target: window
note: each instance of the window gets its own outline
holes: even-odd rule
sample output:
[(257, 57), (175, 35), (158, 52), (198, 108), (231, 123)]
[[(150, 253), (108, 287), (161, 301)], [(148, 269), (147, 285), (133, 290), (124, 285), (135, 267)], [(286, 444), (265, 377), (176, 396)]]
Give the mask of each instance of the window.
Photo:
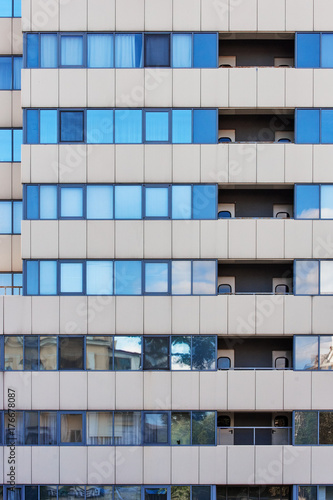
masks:
[(295, 336), (294, 341), (294, 346), (295, 356), (294, 354), (295, 363), (294, 370), (314, 370), (318, 369), (318, 336)]
[(296, 143), (307, 143), (316, 144), (320, 142), (320, 111), (316, 109), (311, 110), (298, 109), (296, 112)]
[(142, 67), (142, 34), (115, 34), (115, 68), (135, 68)]
[(137, 261), (116, 261), (115, 264), (114, 279), (115, 277), (115, 295), (140, 295), (142, 289), (141, 262)]
[(38, 412), (36, 411), (32, 411), (28, 412), (25, 412), (24, 417), (24, 423), (25, 439), (24, 441), (25, 445), (37, 445), (38, 443), (38, 434), (39, 436), (38, 427)]
[(171, 345), (171, 370), (191, 370), (191, 351), (192, 353), (191, 336), (172, 336)]
[(191, 445), (191, 412), (172, 412), (171, 417), (171, 445)]
[(83, 142), (84, 138), (83, 127), (83, 118), (84, 114), (83, 111), (60, 111), (60, 142)]
[(21, 90), (21, 78), (22, 60), (22, 56), (0, 56), (0, 90)]
[(40, 412), (39, 433), (39, 445), (57, 445), (57, 413), (54, 411), (48, 412), (42, 411)]
[(172, 34), (172, 66), (175, 68), (190, 68), (192, 65), (192, 34)]
[(165, 294), (169, 293), (169, 264), (160, 262), (159, 263), (151, 262), (147, 262), (144, 264), (145, 282), (144, 290), (146, 294)]
[(87, 143), (109, 144), (113, 143), (113, 110), (87, 110)]
[(19, 371), (24, 369), (23, 344), (23, 336), (6, 336), (4, 339), (4, 370), (7, 371), (17, 370)]
[(324, 143), (333, 143), (333, 110), (329, 110), (325, 109), (327, 110), (321, 110), (321, 142)]
[(168, 414), (165, 412), (144, 412), (144, 445), (155, 444), (168, 444)]
[(83, 431), (84, 427), (83, 423), (84, 415), (83, 413), (66, 413), (60, 412), (60, 444), (66, 444), (79, 445), (84, 443), (83, 438)]
[(145, 138), (146, 142), (169, 142), (169, 111), (145, 111), (145, 126), (146, 136)]
[(59, 337), (59, 370), (84, 370), (84, 342), (83, 337)]
[(296, 36), (296, 66), (300, 68), (318, 68), (320, 65), (320, 34), (313, 33), (309, 34), (302, 34), (298, 33)]
[(196, 411), (192, 413), (192, 445), (215, 445), (215, 412), (208, 412), (210, 411), (202, 412)]
[(60, 217), (63, 218), (83, 218), (83, 188), (79, 187), (60, 187), (61, 206)]
[(319, 219), (319, 185), (300, 185), (302, 186), (295, 185), (295, 217), (302, 219)]
[(192, 336), (192, 364), (194, 370), (215, 370), (216, 366), (216, 342), (215, 337), (207, 336)]
[(169, 337), (144, 337), (144, 359), (143, 370), (169, 370)]
[(145, 34), (145, 67), (170, 67), (170, 35), (166, 34)]
[(108, 336), (86, 336), (86, 370), (113, 370), (113, 338)]
[(86, 187), (87, 191), (87, 219), (98, 219), (102, 220), (113, 219), (113, 186), (97, 186), (89, 185)]
[(114, 369), (119, 371), (130, 370), (141, 370), (142, 368), (141, 362), (142, 342), (142, 338), (139, 336), (114, 336)]
[(125, 445), (142, 445), (141, 415), (141, 411), (127, 412), (120, 412), (118, 411), (114, 413), (114, 446)]
[(22, 129), (0, 129), (0, 162), (21, 162), (21, 155), (22, 133)]
[(190, 110), (172, 110), (172, 143), (176, 144), (179, 143), (192, 143), (192, 114)]
[(86, 445), (113, 445), (113, 412), (87, 412), (87, 433), (86, 431), (87, 439)]
[(148, 218), (167, 218), (169, 215), (169, 189), (166, 187), (145, 187), (145, 216)]
[(212, 295), (216, 294), (216, 263), (213, 261), (193, 261), (193, 294), (207, 295), (211, 294)]
[(295, 295), (314, 295), (318, 294), (319, 290), (319, 261), (295, 261)]
[(22, 273), (0, 273), (0, 295), (21, 295), (22, 283)]
[(217, 67), (217, 50), (218, 42), (216, 33), (212, 34), (197, 33), (193, 35), (194, 64), (192, 65), (196, 68), (213, 68)]
[(83, 66), (83, 36), (79, 35), (61, 35), (61, 66), (76, 67)]
[(57, 119), (57, 110), (40, 110), (40, 144), (55, 144), (58, 142)]
[(142, 189), (138, 186), (120, 186), (116, 185), (115, 188), (115, 219), (142, 219)]
[(212, 110), (198, 109), (193, 111), (193, 143), (198, 143), (202, 144), (209, 143), (217, 143), (217, 110)]
[(62, 262), (60, 265), (60, 292), (67, 294), (79, 294), (83, 293), (83, 263), (66, 262)]
[[(40, 34), (40, 47), (41, 52), (40, 59), (40, 66), (43, 68), (54, 68), (58, 67), (58, 38), (56, 34)], [(32, 52), (32, 57), (36, 59), (33, 67), (38, 67), (38, 59), (35, 55), (38, 49), (38, 45), (36, 46), (36, 42), (35, 40)], [(39, 35), (35, 35), (27, 34), (28, 39), (31, 37), (36, 37)], [(28, 55), (29, 58), (29, 52)]]
[(114, 66), (113, 57), (113, 42), (114, 38), (113, 34), (87, 34), (87, 42), (88, 46), (87, 51), (87, 66), (93, 68), (111, 68)]
[(117, 109), (119, 110), (115, 110), (115, 142), (120, 144), (123, 143), (142, 143), (142, 110), (121, 110)]

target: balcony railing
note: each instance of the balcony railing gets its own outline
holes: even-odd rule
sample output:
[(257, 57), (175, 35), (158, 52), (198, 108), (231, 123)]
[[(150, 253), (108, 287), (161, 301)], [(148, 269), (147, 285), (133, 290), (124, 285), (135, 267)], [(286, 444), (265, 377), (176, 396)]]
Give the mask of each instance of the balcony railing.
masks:
[(15, 295), (22, 295), (22, 286), (0, 286), (0, 296), (3, 295), (10, 295), (8, 296)]
[(217, 427), (217, 444), (220, 445), (292, 445), (292, 427)]

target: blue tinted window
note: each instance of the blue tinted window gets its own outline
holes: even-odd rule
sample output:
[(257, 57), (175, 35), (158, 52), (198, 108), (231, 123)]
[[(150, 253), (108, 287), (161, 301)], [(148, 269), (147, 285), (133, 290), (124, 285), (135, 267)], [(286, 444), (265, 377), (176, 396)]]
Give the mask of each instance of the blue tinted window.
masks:
[(20, 90), (21, 88), (21, 71), (23, 62), (23, 58), (21, 57), (14, 57), (13, 60), (13, 89), (16, 90)]
[(87, 295), (113, 295), (113, 262), (101, 261), (87, 261), (86, 266), (86, 291)]
[(166, 34), (149, 34), (145, 36), (145, 67), (170, 67), (170, 35)]
[(27, 261), (26, 264), (26, 277), (27, 295), (38, 295), (39, 291), (39, 265), (38, 261)]
[(142, 219), (142, 190), (141, 186), (115, 186), (115, 219)]
[(26, 215), (28, 220), (31, 219), (39, 219), (39, 187), (37, 186), (27, 186), (26, 189), (26, 208), (27, 212)]
[(141, 265), (141, 261), (116, 261), (115, 264), (115, 295), (140, 295), (142, 292), (142, 284), (141, 286), (142, 278), (141, 274), (142, 272)]
[(320, 294), (333, 294), (333, 261), (323, 260), (321, 261), (320, 262)]
[(12, 0), (1, 0), (0, 5), (0, 17), (12, 17)]
[(333, 35), (332, 33), (328, 33), (326, 34), (322, 34), (321, 37), (321, 66), (327, 68), (333, 68)]
[(21, 234), (21, 230), (22, 212), (22, 202), (13, 202), (13, 233), (16, 234)]
[(0, 57), (0, 90), (8, 90), (12, 89), (12, 57)]
[(172, 66), (175, 68), (187, 68), (192, 66), (192, 34), (172, 34)]
[(320, 66), (320, 34), (313, 33), (309, 34), (296, 34), (296, 67), (302, 68), (316, 68)]
[(3, 162), (11, 162), (12, 160), (12, 131), (7, 129), (0, 129), (0, 161)]
[(113, 143), (113, 110), (87, 110), (87, 143), (99, 143), (97, 144)]
[(57, 110), (40, 110), (40, 144), (52, 144), (57, 143)]
[(295, 261), (295, 294), (314, 295), (318, 294), (319, 290), (319, 261), (303, 261)]
[(193, 66), (197, 68), (212, 68), (217, 67), (217, 34), (203, 34), (193, 34), (193, 42), (194, 62)]
[(172, 295), (191, 295), (191, 261), (172, 261)]
[(21, 17), (21, 0), (14, 0), (14, 17)]
[(60, 293), (83, 293), (83, 263), (60, 263)]
[(115, 66), (119, 68), (123, 68), (142, 67), (142, 34), (115, 34)]
[(8, 201), (1, 201), (0, 204), (0, 234), (11, 234), (12, 232), (12, 202)]
[(76, 35), (61, 35), (61, 66), (83, 66), (83, 37)]
[(296, 191), (295, 204), (295, 218), (314, 219), (319, 219), (319, 185), (302, 185), (300, 186), (295, 186)]
[(84, 137), (83, 130), (83, 116), (84, 116), (82, 111), (60, 111), (60, 142), (82, 142)]
[(12, 274), (10, 273), (0, 273), (0, 295), (12, 295), (12, 291), (11, 288), (1, 288), (4, 287), (12, 287)]
[(145, 213), (146, 217), (168, 217), (169, 213), (169, 189), (167, 188), (147, 187), (145, 190)]
[(27, 63), (27, 67), (30, 68), (37, 68), (39, 65), (39, 35), (37, 34), (28, 34), (26, 35)]
[(56, 34), (41, 34), (41, 68), (54, 68), (58, 66), (58, 38)]
[(60, 217), (83, 217), (83, 188), (79, 187), (61, 187), (61, 210)]
[(156, 111), (148, 111), (145, 113), (146, 139), (147, 142), (165, 142), (169, 141), (169, 112)]
[(333, 110), (322, 110), (321, 113), (321, 142), (324, 143), (333, 143)]
[(217, 110), (193, 110), (193, 142), (202, 144), (207, 143), (217, 143)]
[(216, 263), (213, 261), (193, 261), (193, 294), (207, 295), (208, 294), (216, 294), (216, 276), (217, 272), (216, 267)]
[[(23, 278), (22, 273), (13, 273), (13, 284), (15, 287), (19, 287), (22, 288), (23, 284)], [(22, 292), (18, 289), (14, 289), (13, 291), (13, 295), (20, 295), (21, 293)]]
[(57, 186), (40, 186), (40, 219), (57, 219)]
[(192, 143), (192, 110), (172, 110), (172, 143), (176, 144), (177, 143)]
[(21, 160), (21, 148), (23, 140), (23, 130), (21, 129), (17, 129), (13, 130), (13, 161), (16, 162), (20, 162)]
[(57, 261), (40, 261), (40, 295), (57, 295)]
[(113, 34), (88, 34), (87, 37), (88, 42), (87, 65), (88, 67), (97, 68), (109, 68), (113, 67)]
[(169, 282), (168, 269), (169, 267), (167, 263), (145, 263), (145, 293), (169, 293)]
[(87, 219), (113, 219), (113, 187), (107, 186), (91, 186), (87, 185)]
[(319, 143), (320, 137), (320, 110), (307, 110), (297, 109), (296, 112), (296, 143), (310, 143), (314, 144)]
[(115, 110), (115, 143), (142, 143), (142, 110)]
[(217, 214), (216, 191), (216, 186), (203, 185), (199, 186), (193, 186), (193, 219), (215, 219)]
[(39, 141), (39, 111), (37, 110), (26, 110), (26, 135), (27, 133), (26, 139), (28, 144), (37, 144)]
[(192, 212), (191, 205), (191, 186), (172, 186), (172, 219), (191, 219)]
[(312, 370), (318, 368), (318, 336), (307, 335), (305, 336), (294, 336), (295, 355), (295, 359), (294, 370)]
[(333, 219), (333, 185), (325, 185), (321, 186), (321, 218), (326, 219)]

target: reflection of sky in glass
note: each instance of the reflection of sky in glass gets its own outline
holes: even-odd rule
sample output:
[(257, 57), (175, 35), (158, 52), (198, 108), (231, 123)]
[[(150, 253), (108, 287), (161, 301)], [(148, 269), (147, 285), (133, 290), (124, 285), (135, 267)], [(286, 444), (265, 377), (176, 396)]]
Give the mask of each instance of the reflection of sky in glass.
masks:
[(191, 358), (191, 336), (173, 336), (171, 346), (171, 370), (190, 370)]
[(332, 186), (324, 185), (326, 186), (321, 186), (321, 218), (326, 219), (328, 219), (333, 218), (333, 186)]
[(169, 289), (168, 284), (168, 263), (145, 263), (145, 293), (167, 293)]
[(115, 295), (140, 295), (142, 291), (141, 288), (141, 262), (137, 261), (119, 261), (115, 263)]
[(82, 288), (82, 263), (61, 263), (61, 293), (82, 293), (83, 289)]
[(331, 336), (321, 336), (320, 339), (320, 369), (332, 370), (333, 368), (333, 337)]
[(318, 337), (308, 336), (295, 336), (295, 369), (300, 370), (306, 370), (317, 369), (318, 365)]
[(173, 261), (172, 264), (172, 294), (177, 295), (182, 294), (187, 295), (191, 294), (191, 262), (187, 261)]
[(318, 261), (296, 261), (295, 266), (295, 294), (318, 294), (319, 268)]
[(69, 188), (61, 188), (61, 217), (83, 217), (83, 188)]
[(193, 261), (193, 294), (216, 294), (216, 265), (215, 261)]
[(169, 112), (146, 112), (145, 116), (146, 118), (146, 141), (168, 141), (169, 137)]
[(86, 275), (87, 287), (86, 289), (87, 295), (113, 295), (113, 262), (107, 261), (87, 261), (86, 268)]
[(313, 185), (306, 186), (302, 185), (300, 186), (296, 186), (296, 206), (295, 210), (296, 218), (301, 218), (312, 219), (319, 218), (319, 185)]
[(141, 500), (141, 487), (139, 486), (115, 486), (114, 489), (114, 496), (115, 500)]
[(168, 217), (168, 188), (146, 188), (145, 192), (146, 200), (146, 217)]
[(142, 188), (139, 186), (115, 186), (115, 219), (141, 219), (142, 215)]
[(141, 348), (142, 340), (140, 336), (115, 336), (114, 339), (115, 350), (125, 351), (130, 353), (134, 353), (141, 354)]
[(333, 261), (321, 261), (320, 266), (320, 293), (323, 294), (329, 294), (333, 293)]
[(191, 186), (172, 186), (172, 219), (191, 219)]

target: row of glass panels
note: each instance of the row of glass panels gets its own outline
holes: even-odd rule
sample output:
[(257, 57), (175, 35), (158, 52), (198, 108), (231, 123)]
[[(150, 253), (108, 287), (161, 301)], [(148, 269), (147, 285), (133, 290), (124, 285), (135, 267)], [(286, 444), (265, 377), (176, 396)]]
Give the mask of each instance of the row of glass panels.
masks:
[(0, 90), (21, 90), (21, 77), (22, 61), (22, 56), (0, 56)]
[(0, 17), (2, 18), (17, 17), (21, 17), (21, 0), (1, 0), (0, 5)]
[(0, 131), (0, 162), (21, 162), (21, 147), (23, 139), (23, 134), (22, 129), (5, 129), (1, 128)]
[(296, 47), (296, 67), (301, 68), (333, 68), (333, 33), (297, 33), (295, 41)]
[(22, 201), (0, 201), (0, 234), (21, 234), (22, 207)]

